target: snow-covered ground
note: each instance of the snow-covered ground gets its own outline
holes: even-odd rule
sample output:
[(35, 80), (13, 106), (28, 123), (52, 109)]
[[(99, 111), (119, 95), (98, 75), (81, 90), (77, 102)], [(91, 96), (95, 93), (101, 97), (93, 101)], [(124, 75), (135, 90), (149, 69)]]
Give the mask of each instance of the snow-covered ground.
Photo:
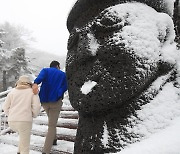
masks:
[(125, 149), (118, 153), (116, 154), (180, 154), (180, 131), (179, 133), (180, 127), (180, 116), (172, 121), (170, 126), (169, 126), (165, 129), (163, 129), (160, 131), (156, 133), (151, 135), (149, 138), (145, 139), (138, 143), (133, 144), (128, 147), (125, 148)]
[[(147, 131), (141, 130), (139, 131), (143, 131), (147, 133), (145, 138), (139, 142), (137, 142), (128, 146), (120, 152), (116, 153), (119, 154), (180, 154), (180, 119), (180, 104), (180, 98), (178, 101), (178, 98), (174, 97), (173, 92), (168, 90), (172, 88), (170, 88), (169, 84), (164, 91), (164, 93), (160, 94), (158, 100), (165, 99), (164, 104), (163, 106), (159, 107), (157, 101), (156, 113), (162, 113), (164, 123), (162, 128), (157, 130), (154, 130), (154, 125), (156, 125), (157, 119), (161, 122), (161, 118), (156, 117), (156, 120), (149, 119), (148, 121), (143, 124), (148, 124), (152, 125), (151, 130)], [(62, 141), (58, 141), (58, 145), (53, 148), (58, 149), (59, 149), (71, 152), (73, 152), (74, 144), (73, 142)], [(16, 146), (0, 143), (0, 153), (3, 154), (13, 154), (17, 151), (17, 147)], [(46, 117), (44, 116), (39, 116), (38, 118), (34, 119), (33, 130), (34, 131), (38, 131), (42, 129), (43, 131), (40, 132), (46, 132), (47, 128), (47, 126), (40, 126), (36, 124), (40, 121), (45, 121)], [(32, 135), (31, 138), (31, 145), (32, 147), (36, 147), (38, 146), (42, 147), (44, 142), (44, 137), (43, 137)], [(12, 134), (10, 135), (0, 136), (0, 141), (1, 139), (5, 140), (10, 138), (12, 143), (17, 143), (17, 139), (18, 135), (16, 134)], [(76, 134), (76, 131), (67, 131), (66, 129), (62, 128), (58, 128), (58, 132), (69, 134), (73, 136)], [(152, 112), (152, 108), (149, 106), (150, 107), (146, 107), (146, 113)], [(64, 102), (63, 107), (68, 107), (68, 101), (67, 98)], [(30, 154), (40, 154), (40, 152), (30, 150)], [(170, 100), (171, 102), (171, 106), (169, 106), (170, 104), (168, 103)], [(150, 132), (152, 132), (152, 134), (147, 134)], [(60, 118), (60, 120), (58, 121), (64, 120)], [(74, 121), (75, 124), (78, 121)]]
[[(150, 136), (149, 138), (145, 139), (138, 143), (135, 143), (126, 148), (117, 154), (180, 154), (180, 117), (176, 117), (167, 128), (163, 129), (156, 133)], [(1, 143), (0, 144), (0, 153), (3, 154), (15, 154), (17, 147), (12, 145), (8, 145)], [(43, 138), (38, 138), (32, 137), (31, 140), (31, 145), (37, 146), (37, 144), (43, 143)], [(65, 148), (69, 147), (69, 151), (73, 151), (72, 146), (73, 148), (73, 145), (69, 145), (69, 142), (58, 142), (59, 147), (63, 147)], [(31, 151), (30, 154), (40, 154), (40, 152)], [(14, 135), (12, 135), (12, 140), (13, 142)], [(36, 125), (33, 126), (36, 128)], [(74, 133), (73, 130), (72, 133)]]
[[(17, 151), (17, 147), (13, 146), (14, 145), (9, 145), (1, 143), (0, 144), (0, 148), (1, 154), (15, 154), (15, 151)], [(30, 154), (41, 154), (41, 152), (30, 151)]]
[[(46, 134), (48, 127), (46, 124), (48, 119), (46, 114), (44, 113), (46, 112), (41, 112), (41, 113), (38, 117), (34, 119), (33, 124), (31, 139), (31, 149), (34, 149), (34, 147), (39, 147), (37, 148), (41, 151), (41, 149), (43, 146), (45, 139), (45, 137), (41, 137), (44, 135), (42, 134)], [(16, 133), (10, 133), (12, 134), (0, 135), (0, 154), (15, 154), (17, 151), (18, 138), (18, 134)], [(74, 143), (75, 142), (60, 140), (57, 141), (57, 146), (53, 146), (53, 149), (55, 149), (68, 152), (73, 153)], [(70, 129), (61, 127), (57, 127), (57, 133), (60, 134), (72, 136), (75, 136), (76, 134), (76, 129)], [(77, 125), (78, 121), (78, 119), (69, 119), (59, 118), (58, 125), (65, 123), (70, 123), (76, 125)], [(66, 96), (66, 99), (64, 99), (63, 108), (66, 109), (72, 108), (69, 103), (69, 101)], [(77, 115), (77, 111), (61, 111), (60, 117), (62, 114), (66, 114)], [(38, 154), (42, 152), (40, 152), (39, 152), (31, 150), (30, 153), (31, 154)], [(33, 134), (39, 134), (39, 136), (35, 135)], [(2, 143), (2, 141), (6, 143), (7, 144)]]

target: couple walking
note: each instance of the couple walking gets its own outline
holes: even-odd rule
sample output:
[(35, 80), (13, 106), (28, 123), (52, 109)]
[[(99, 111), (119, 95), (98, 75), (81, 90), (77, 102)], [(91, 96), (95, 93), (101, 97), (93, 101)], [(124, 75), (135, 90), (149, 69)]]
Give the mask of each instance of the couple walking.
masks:
[[(53, 144), (56, 145), (57, 138), (56, 137), (56, 127), (60, 111), (63, 103), (62, 101), (64, 93), (67, 89), (67, 82), (65, 73), (60, 70), (60, 63), (57, 61), (52, 61), (50, 64), (50, 68), (43, 68), (40, 72), (38, 76), (34, 81), (34, 83), (31, 82), (28, 76), (22, 75), (16, 83), (15, 88), (8, 94), (4, 104), (3, 109), (5, 113), (8, 117), (8, 123), (11, 129), (19, 133), (19, 137), (18, 154), (29, 154), (30, 138), (32, 127), (33, 116), (35, 118), (39, 114), (40, 108), (42, 104), (42, 106), (46, 112), (48, 117), (48, 130), (45, 141), (42, 154), (50, 154), (51, 148)], [(40, 93), (38, 87), (39, 84), (41, 84)], [(39, 97), (37, 94), (39, 93)], [(40, 104), (41, 101), (41, 105)]]

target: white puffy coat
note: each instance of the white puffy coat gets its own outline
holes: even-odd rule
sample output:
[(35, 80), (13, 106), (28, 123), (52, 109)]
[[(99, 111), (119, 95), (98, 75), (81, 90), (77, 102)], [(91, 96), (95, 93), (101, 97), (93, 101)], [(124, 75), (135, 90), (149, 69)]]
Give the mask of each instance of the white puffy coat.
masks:
[(7, 96), (5, 102), (3, 106), (3, 109), (5, 113), (8, 117), (8, 121), (32, 121), (34, 116), (34, 119), (39, 114), (41, 106), (39, 97), (38, 95), (34, 95), (33, 91), (32, 93), (32, 88), (28, 87), (26, 88), (14, 88)]

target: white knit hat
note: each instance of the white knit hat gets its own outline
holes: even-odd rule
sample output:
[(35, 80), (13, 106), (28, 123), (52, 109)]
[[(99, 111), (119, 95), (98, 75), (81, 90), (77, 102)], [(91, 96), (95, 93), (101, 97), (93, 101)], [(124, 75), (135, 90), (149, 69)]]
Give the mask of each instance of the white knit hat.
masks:
[(28, 84), (32, 85), (32, 83), (29, 77), (25, 75), (21, 75), (23, 76), (20, 76), (18, 81), (16, 82), (16, 86), (19, 85), (24, 85)]

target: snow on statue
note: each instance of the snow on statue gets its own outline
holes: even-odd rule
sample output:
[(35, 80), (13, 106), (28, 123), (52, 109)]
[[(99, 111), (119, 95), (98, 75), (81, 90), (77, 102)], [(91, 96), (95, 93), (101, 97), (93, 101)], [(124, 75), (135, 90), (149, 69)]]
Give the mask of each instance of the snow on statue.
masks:
[[(167, 123), (173, 119), (174, 115), (180, 115), (180, 103), (178, 102), (179, 87), (178, 78), (179, 66), (177, 61), (178, 55), (174, 41), (175, 35), (173, 22), (171, 17), (173, 13), (173, 1), (169, 0), (139, 0), (135, 1), (127, 0), (126, 4), (123, 0), (78, 0), (75, 4), (70, 13), (67, 22), (67, 26), (70, 33), (68, 44), (68, 49), (66, 69), (68, 80), (70, 102), (75, 109), (78, 110), (80, 116), (74, 151), (75, 154), (100, 154), (120, 151), (127, 146), (140, 141), (163, 128), (167, 127)], [(164, 110), (160, 113), (158, 108)]]

